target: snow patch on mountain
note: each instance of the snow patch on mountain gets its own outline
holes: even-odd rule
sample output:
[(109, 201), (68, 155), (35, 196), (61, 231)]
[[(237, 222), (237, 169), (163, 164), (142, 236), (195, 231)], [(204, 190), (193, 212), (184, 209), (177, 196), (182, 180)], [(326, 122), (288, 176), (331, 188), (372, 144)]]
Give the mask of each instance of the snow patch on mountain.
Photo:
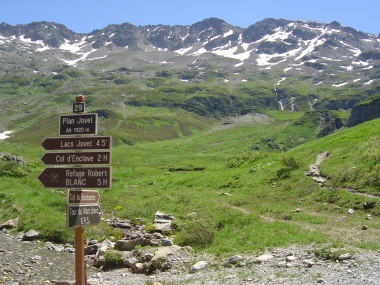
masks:
[(304, 42), (307, 46), (307, 48), (303, 50), (303, 52), (295, 59), (298, 60), (311, 53), (315, 50), (315, 48), (325, 43), (326, 39), (322, 38), (321, 37), (327, 32), (327, 28), (325, 28), (322, 32), (322, 34), (313, 39), (308, 41), (304, 41)]
[(58, 49), (65, 50), (69, 51), (75, 54), (82, 50), (88, 44), (86, 41), (87, 37), (84, 37), (78, 42), (71, 43), (67, 40), (65, 40), (64, 44), (62, 44)]
[(362, 66), (367, 66), (370, 64), (368, 62), (360, 61), (353, 61), (352, 64)]
[[(289, 57), (294, 56), (300, 52), (301, 48), (296, 48), (298, 49), (291, 50), (285, 53), (279, 54), (259, 54), (259, 57), (255, 60), (257, 61), (257, 65), (260, 66), (276, 65), (285, 61), (289, 58)], [(283, 58), (278, 61), (274, 62), (269, 62), (272, 60), (277, 58)]]
[(59, 59), (61, 60), (67, 64), (72, 66), (76, 66), (79, 61), (88, 60), (96, 60), (94, 59), (87, 58), (89, 55), (96, 51), (96, 49), (93, 49), (88, 52), (81, 53), (77, 53), (77, 55), (82, 55), (78, 58), (73, 60)]
[(284, 40), (288, 38), (291, 33), (292, 32), (286, 32), (283, 28), (279, 27), (274, 30), (275, 33), (273, 34), (268, 34), (264, 36), (258, 40), (252, 43), (260, 43), (264, 41), (274, 42), (278, 40)]
[(235, 32), (232, 30), (229, 31), (223, 34), (223, 37), (227, 37), (233, 34)]
[(0, 140), (3, 140), (9, 138), (9, 135), (14, 131), (5, 131), (1, 133), (0, 134)]
[(348, 82), (344, 82), (346, 83), (334, 84), (331, 86), (335, 87), (340, 87), (344, 86), (348, 84)]
[(192, 47), (187, 47), (189, 48), (184, 48), (177, 50), (173, 51), (181, 55), (184, 55), (188, 52), (194, 48)]
[(237, 59), (241, 61), (243, 61), (249, 58), (250, 58), (251, 52), (253, 51), (248, 51), (241, 53), (236, 53), (238, 49), (238, 47), (237, 46), (226, 49), (220, 49), (212, 50), (212, 53), (220, 56), (232, 58)]

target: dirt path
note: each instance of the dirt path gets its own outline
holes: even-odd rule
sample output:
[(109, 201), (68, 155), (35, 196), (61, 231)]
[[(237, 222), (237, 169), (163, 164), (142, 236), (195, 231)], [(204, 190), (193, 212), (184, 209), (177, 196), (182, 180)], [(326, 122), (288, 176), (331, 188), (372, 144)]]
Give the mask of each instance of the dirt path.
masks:
[[(325, 152), (320, 153), (317, 155), (315, 164), (313, 164), (309, 165), (309, 171), (305, 171), (305, 175), (310, 177), (323, 188), (328, 180), (326, 177), (322, 176), (319, 167), (320, 165), (328, 156), (329, 155), (327, 151), (323, 151)], [(380, 195), (371, 194), (359, 192), (357, 190), (349, 188), (340, 188), (348, 192), (354, 194), (359, 195), (370, 198), (380, 198)]]

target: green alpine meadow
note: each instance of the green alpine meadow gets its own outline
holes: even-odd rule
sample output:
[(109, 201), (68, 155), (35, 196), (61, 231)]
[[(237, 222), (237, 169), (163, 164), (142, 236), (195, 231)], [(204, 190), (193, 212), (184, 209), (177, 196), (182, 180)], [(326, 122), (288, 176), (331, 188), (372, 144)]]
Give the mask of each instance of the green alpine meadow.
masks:
[[(231, 25), (220, 19), (210, 18), (189, 26), (135, 26), (131, 24), (111, 25), (88, 34), (78, 34), (57, 23), (43, 22), (15, 26), (0, 24), (0, 204), (0, 224), (18, 218), (18, 225), (8, 230), (12, 236), (35, 229), (43, 242), (74, 243), (74, 228), (66, 228), (67, 189), (44, 188), (38, 178), (47, 166), (40, 159), (47, 152), (41, 145), (45, 138), (59, 138), (59, 119), (61, 115), (71, 115), (77, 94), (85, 97), (86, 113), (97, 113), (97, 136), (112, 136), (111, 188), (99, 190), (102, 215), (99, 224), (85, 227), (85, 239), (117, 242), (126, 233), (120, 228), (111, 226), (110, 221), (126, 220), (152, 234), (159, 231), (152, 220), (157, 211), (174, 217), (170, 230), (163, 232), (178, 246), (192, 246), (196, 253), (207, 253), (223, 256), (241, 253), (255, 253), (274, 248), (313, 244), (316, 248), (345, 247), (380, 251), (380, 123), (379, 38), (333, 22), (329, 24), (313, 22), (265, 19), (244, 29)], [(119, 256), (111, 251), (106, 258), (110, 262)]]

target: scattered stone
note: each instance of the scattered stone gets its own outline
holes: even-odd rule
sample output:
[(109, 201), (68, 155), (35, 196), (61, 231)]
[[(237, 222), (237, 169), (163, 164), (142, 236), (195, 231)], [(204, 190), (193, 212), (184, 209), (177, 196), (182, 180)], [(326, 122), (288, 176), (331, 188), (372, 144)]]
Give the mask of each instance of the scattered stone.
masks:
[(128, 222), (115, 222), (114, 226), (117, 228), (124, 228), (128, 229), (132, 228), (131, 224)]
[(372, 218), (372, 216), (371, 215), (367, 215), (366, 218), (367, 220), (371, 220)]
[(376, 206), (376, 202), (367, 202), (363, 203), (363, 208), (364, 210), (368, 210), (372, 209)]
[(134, 273), (141, 274), (145, 272), (145, 268), (143, 263), (136, 263), (132, 268), (132, 272)]
[(31, 260), (34, 261), (40, 261), (42, 259), (41, 256), (36, 255), (32, 257)]
[(344, 261), (342, 260), (347, 260), (351, 259), (351, 255), (352, 254), (347, 253), (339, 255), (338, 260)]
[[(85, 247), (85, 255), (93, 255), (97, 253), (99, 247), (96, 243), (95, 245), (90, 245)], [(66, 252), (66, 249), (65, 250)]]
[(361, 229), (362, 230), (368, 230), (368, 226), (367, 225), (363, 225)]
[(303, 211), (299, 208), (298, 208), (294, 210), (292, 210), (290, 211), (294, 213), (301, 212)]
[(0, 160), (9, 161), (13, 161), (17, 162), (20, 166), (25, 166), (26, 164), (25, 159), (21, 157), (10, 153), (0, 152)]
[(50, 250), (52, 250), (58, 252), (62, 252), (64, 251), (64, 247), (62, 246), (56, 245), (52, 245), (47, 248)]
[(200, 261), (195, 264), (191, 266), (190, 271), (192, 273), (202, 270), (207, 267), (208, 263), (207, 261)]
[(128, 251), (133, 250), (136, 246), (138, 244), (136, 240), (118, 240), (115, 245), (115, 249), (122, 251)]
[[(58, 281), (53, 284), (55, 285), (75, 285), (75, 281)], [(93, 283), (87, 282), (87, 285), (96, 285)]]
[(127, 258), (123, 260), (123, 264), (128, 268), (132, 268), (137, 262), (138, 264), (138, 262), (137, 258), (133, 257), (128, 257), (130, 258)]
[(170, 239), (163, 239), (159, 240), (159, 241), (162, 246), (173, 246), (174, 244), (172, 240)]
[(180, 247), (175, 245), (174, 246), (166, 247), (160, 247), (155, 253), (151, 260), (152, 266), (157, 269), (161, 269), (164, 263), (165, 263), (170, 260), (171, 256), (174, 256), (175, 253), (179, 251)]
[(105, 259), (104, 252), (99, 250), (96, 254), (93, 262), (93, 266), (97, 268), (99, 268), (105, 265)]
[(115, 243), (112, 242), (107, 239), (105, 239), (100, 245), (100, 247), (107, 247), (105, 248), (110, 249), (114, 248), (115, 244)]
[(254, 263), (261, 264), (259, 263), (263, 263), (267, 261), (268, 261), (273, 258), (273, 255), (269, 254), (264, 254), (258, 257), (254, 260)]
[(157, 239), (163, 239), (164, 237), (161, 233), (157, 232), (155, 232), (154, 234), (153, 232), (153, 237)]
[(3, 229), (10, 229), (18, 227), (19, 223), (19, 218), (15, 218), (17, 219), (13, 219), (9, 220), (2, 224), (0, 224), (0, 230)]
[(236, 265), (240, 264), (243, 259), (242, 256), (238, 255), (235, 255), (231, 257), (226, 260), (223, 264), (225, 266)]
[(154, 254), (150, 253), (146, 253), (144, 256), (147, 261), (151, 261), (154, 256)]
[(37, 239), (39, 236), (40, 235), (39, 232), (36, 231), (32, 229), (30, 230), (23, 235), (22, 240), (25, 241), (31, 241)]
[(168, 232), (172, 230), (172, 223), (175, 219), (172, 215), (168, 214), (160, 213), (162, 212), (157, 211), (155, 215), (153, 220), (153, 224), (156, 228), (156, 230), (163, 233)]
[(307, 268), (310, 268), (315, 265), (315, 262), (314, 261), (310, 259), (307, 259), (303, 261), (303, 262)]
[(88, 245), (97, 245), (98, 244), (98, 240), (90, 240), (88, 243)]
[(352, 214), (356, 211), (353, 209), (349, 209), (348, 212), (350, 214)]
[(290, 255), (286, 257), (286, 261), (291, 262), (295, 261), (297, 258), (295, 256), (291, 255)]

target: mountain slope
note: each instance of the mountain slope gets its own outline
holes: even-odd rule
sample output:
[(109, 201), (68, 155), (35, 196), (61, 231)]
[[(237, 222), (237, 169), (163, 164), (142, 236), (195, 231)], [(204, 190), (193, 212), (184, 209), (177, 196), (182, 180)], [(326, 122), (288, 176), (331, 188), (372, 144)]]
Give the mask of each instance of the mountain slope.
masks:
[[(327, 24), (315, 22), (265, 19), (245, 28), (233, 26), (220, 19), (210, 18), (189, 26), (168, 26), (164, 25), (148, 26), (137, 26), (127, 23), (119, 25), (110, 25), (101, 30), (95, 30), (88, 34), (76, 34), (62, 25), (49, 22), (40, 22), (23, 25), (12, 26), (5, 24), (0, 24), (0, 44), (3, 51), (0, 60), (3, 65), (0, 72), (12, 71), (12, 63), (16, 62), (35, 72), (52, 72), (52, 65), (65, 64), (81, 68), (112, 70), (119, 68), (163, 67), (171, 69), (183, 68), (202, 69), (204, 64), (214, 64), (240, 72), (248, 70), (279, 70), (278, 81), (281, 82), (293, 74), (307, 74), (315, 77), (314, 85), (345, 86), (349, 81), (365, 83), (377, 79), (373, 71), (379, 67), (380, 40), (377, 36), (359, 31), (349, 27), (342, 27), (337, 21)], [(338, 78), (328, 79), (328, 75), (332, 75), (337, 72), (349, 74), (347, 82)]]

